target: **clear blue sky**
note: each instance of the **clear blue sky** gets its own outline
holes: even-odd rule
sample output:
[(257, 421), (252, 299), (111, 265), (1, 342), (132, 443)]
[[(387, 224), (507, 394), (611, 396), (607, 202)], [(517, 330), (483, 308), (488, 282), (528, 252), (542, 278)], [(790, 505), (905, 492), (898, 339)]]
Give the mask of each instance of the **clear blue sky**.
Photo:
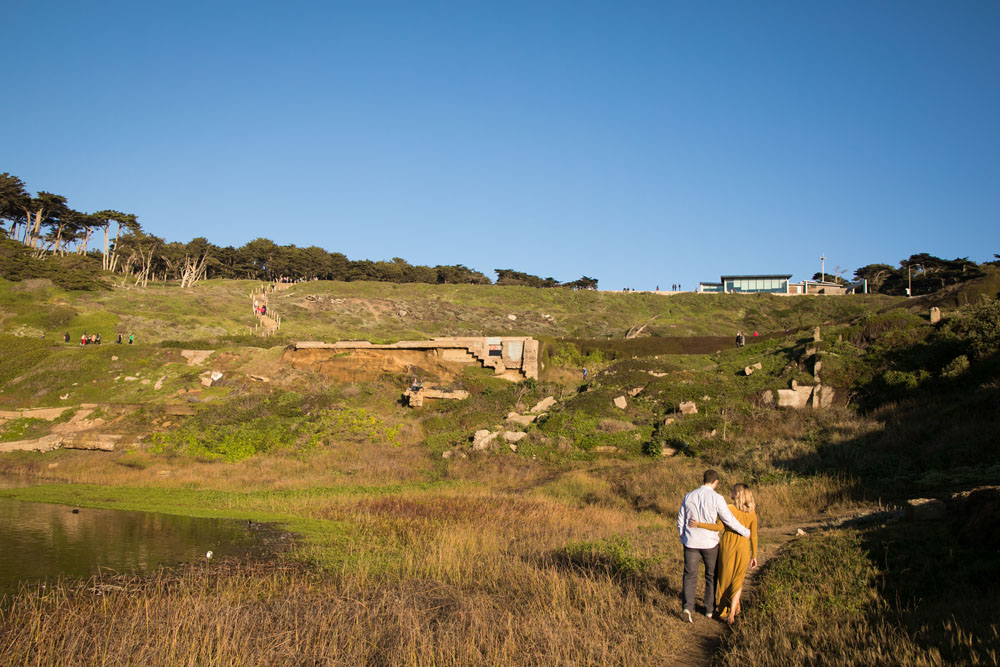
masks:
[(493, 268), (511, 268), (567, 281), (589, 274), (605, 289), (690, 287), (725, 273), (793, 273), (796, 279), (812, 277), (824, 252), (828, 270), (899, 260), (917, 251), (983, 261), (1000, 252), (1000, 3), (990, 0), (951, 2), (541, 2), (141, 2), (37, 2), (8, 3), (3, 12), (5, 98), (0, 111), (0, 168), (24, 179), (30, 189), (62, 193), (79, 210), (114, 208), (137, 214), (147, 231), (181, 242), (202, 234), (220, 245), (238, 245), (262, 235), (282, 244), (318, 245), (356, 259), (404, 258), (418, 264), (463, 263), (494, 278)]

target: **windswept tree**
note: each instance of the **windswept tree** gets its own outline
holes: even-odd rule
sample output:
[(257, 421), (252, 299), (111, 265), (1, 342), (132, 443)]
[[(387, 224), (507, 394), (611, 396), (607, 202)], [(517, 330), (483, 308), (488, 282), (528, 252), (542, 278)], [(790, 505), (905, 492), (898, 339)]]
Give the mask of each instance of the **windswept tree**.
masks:
[[(103, 270), (115, 271), (119, 260), (117, 250), (123, 229), (127, 233), (137, 233), (142, 231), (135, 214), (128, 214), (113, 210), (102, 210), (93, 214), (94, 218), (99, 222), (98, 226), (103, 228), (102, 265)], [(110, 241), (110, 227), (114, 223), (116, 227), (114, 242)]]
[(856, 281), (867, 280), (869, 291), (873, 293), (880, 293), (884, 284), (890, 279), (898, 275), (897, 269), (887, 264), (870, 264), (857, 269), (853, 275)]
[(31, 198), (22, 180), (4, 171), (0, 176), (0, 222), (5, 221), (10, 222), (10, 227), (7, 231), (9, 238), (17, 238), (18, 228), (21, 224), (27, 225), (27, 219)]

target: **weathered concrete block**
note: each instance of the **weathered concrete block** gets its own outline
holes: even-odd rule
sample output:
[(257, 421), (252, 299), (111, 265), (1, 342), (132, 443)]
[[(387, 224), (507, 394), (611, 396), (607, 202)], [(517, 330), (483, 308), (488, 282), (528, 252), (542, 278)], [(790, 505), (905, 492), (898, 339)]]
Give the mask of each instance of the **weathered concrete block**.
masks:
[(935, 306), (930, 308), (930, 323), (933, 324), (940, 322), (941, 318), (941, 312), (940, 308)]

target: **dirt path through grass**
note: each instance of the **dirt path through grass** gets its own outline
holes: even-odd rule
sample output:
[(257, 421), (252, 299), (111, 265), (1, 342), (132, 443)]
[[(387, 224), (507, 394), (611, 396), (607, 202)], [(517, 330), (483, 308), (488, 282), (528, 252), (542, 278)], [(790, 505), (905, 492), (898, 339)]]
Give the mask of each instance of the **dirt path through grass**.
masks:
[[(741, 605), (745, 607), (753, 600), (756, 581), (766, 562), (776, 555), (782, 547), (795, 538), (797, 529), (809, 531), (835, 523), (839, 518), (826, 517), (790, 523), (775, 527), (762, 527), (759, 533), (758, 556), (758, 567), (748, 572), (745, 582)], [(687, 667), (710, 665), (722, 646), (722, 641), (729, 628), (725, 620), (705, 618), (701, 613), (694, 614), (694, 624), (688, 624), (682, 620), (683, 625), (690, 628), (690, 643), (684, 654), (677, 656), (676, 665)], [(736, 623), (740, 622), (737, 616)]]

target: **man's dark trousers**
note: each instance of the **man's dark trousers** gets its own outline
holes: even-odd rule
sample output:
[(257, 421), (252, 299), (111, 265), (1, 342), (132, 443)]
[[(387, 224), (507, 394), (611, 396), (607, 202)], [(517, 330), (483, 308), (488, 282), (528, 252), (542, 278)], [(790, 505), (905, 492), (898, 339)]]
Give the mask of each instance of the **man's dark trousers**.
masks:
[(715, 571), (719, 547), (717, 545), (709, 549), (702, 549), (684, 548), (684, 568), (682, 597), (683, 609), (694, 612), (697, 578), (699, 563), (703, 562), (705, 567), (705, 585), (704, 598), (706, 615), (714, 612), (715, 596)]

